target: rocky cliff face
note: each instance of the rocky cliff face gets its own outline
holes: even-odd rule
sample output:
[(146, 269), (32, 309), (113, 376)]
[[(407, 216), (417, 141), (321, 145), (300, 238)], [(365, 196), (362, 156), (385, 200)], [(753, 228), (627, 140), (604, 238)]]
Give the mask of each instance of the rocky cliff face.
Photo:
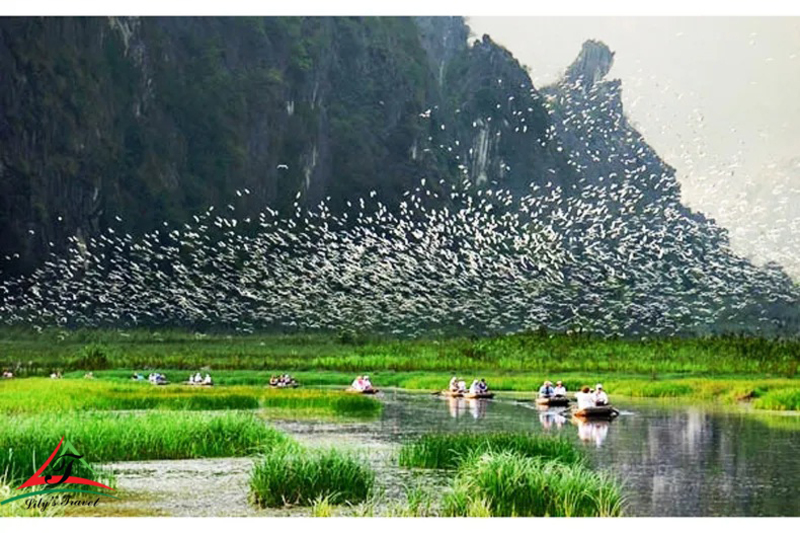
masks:
[[(126, 229), (136, 233), (154, 228), (163, 221), (178, 222), (211, 205), (234, 203), (247, 211), (266, 205), (287, 209), (300, 191), (302, 203), (315, 203), (329, 196), (335, 209), (348, 196), (359, 196), (375, 189), (384, 199), (394, 197), (425, 173), (440, 174), (446, 169), (435, 160), (409, 155), (422, 152), (429, 126), (417, 117), (437, 88), (412, 19), (290, 18), (240, 19), (183, 18), (153, 19), (24, 19), (0, 20), (0, 182), (4, 191), (0, 214), (4, 228), (0, 248), (4, 254), (21, 253), (22, 261), (5, 263), (4, 271), (27, 270), (72, 234), (92, 234), (115, 217), (122, 217)], [(252, 193), (240, 198), (235, 191), (246, 188)]]
[(432, 182), (468, 179), (474, 183), (526, 191), (532, 181), (573, 182), (572, 171), (554, 144), (544, 142), (551, 122), (530, 79), (510, 53), (487, 38), (467, 45), (468, 29), (460, 17), (427, 18), (225, 18), (62, 18), (0, 19), (0, 183), (4, 192), (0, 207), (0, 253), (21, 258), (2, 262), (3, 276), (28, 271), (52, 251), (61, 251), (65, 238), (76, 234), (85, 238), (120, 217), (125, 230), (138, 234), (168, 223), (182, 222), (211, 205), (232, 205), (251, 214), (266, 205), (286, 211), (295, 203), (312, 206), (325, 199), (335, 211), (348, 200), (374, 193), (390, 204), (425, 176)]

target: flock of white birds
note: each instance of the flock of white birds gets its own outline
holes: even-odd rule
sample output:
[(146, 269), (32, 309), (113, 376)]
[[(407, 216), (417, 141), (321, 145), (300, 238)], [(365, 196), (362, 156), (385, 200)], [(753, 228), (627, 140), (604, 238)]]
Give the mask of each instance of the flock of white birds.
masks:
[(352, 329), (412, 335), (422, 332), (460, 330), (506, 332), (546, 327), (558, 330), (584, 329), (607, 335), (624, 333), (663, 334), (711, 325), (746, 308), (797, 297), (786, 293), (784, 279), (750, 265), (722, 246), (708, 244), (708, 227), (686, 218), (674, 206), (654, 204), (639, 212), (609, 214), (608, 204), (622, 199), (602, 188), (589, 188), (579, 197), (565, 197), (557, 187), (516, 199), (503, 190), (476, 189), (467, 182), (449, 188), (450, 206), (443, 206), (424, 185), (409, 193), (396, 212), (379, 203), (361, 199), (355, 211), (335, 216), (322, 204), (315, 210), (298, 209), (287, 219), (269, 208), (254, 218), (237, 219), (235, 208), (222, 214), (210, 207), (190, 224), (153, 231), (139, 238), (110, 229), (84, 243), (74, 237), (69, 254), (52, 258), (30, 276), (1, 284), (4, 297), (0, 313), (5, 322), (81, 326), (160, 324), (222, 325), (245, 331), (260, 328), (311, 330)]
[[(384, 205), (372, 194), (352, 201), (349, 211), (334, 214), (325, 203), (306, 208), (299, 192), (291, 214), (285, 217), (267, 206), (258, 216), (241, 216), (235, 204), (197, 214), (189, 224), (171, 225), (137, 237), (111, 227), (85, 241), (73, 236), (67, 255), (53, 256), (31, 275), (0, 283), (0, 321), (10, 324), (85, 326), (183, 325), (193, 327), (227, 327), (246, 332), (261, 329), (292, 331), (360, 330), (403, 335), (437, 332), (511, 332), (544, 328), (562, 331), (588, 330), (599, 334), (661, 335), (704, 330), (723, 324), (756, 332), (780, 326), (770, 308), (797, 306), (799, 292), (780, 270), (757, 267), (732, 252), (722, 229), (688, 214), (674, 194), (649, 195), (654, 190), (667, 190), (673, 181), (660, 175), (660, 187), (648, 169), (633, 166), (623, 174), (580, 179), (578, 191), (565, 191), (552, 182), (531, 184), (529, 194), (515, 194), (501, 188), (476, 187), (466, 173), (459, 183), (421, 181), (418, 187), (405, 193), (398, 205)], [(587, 155), (609, 157), (594, 138), (607, 135), (601, 122), (568, 109), (543, 142), (560, 142), (564, 129), (572, 126), (586, 143)], [(613, 153), (614, 159), (635, 161), (639, 154)], [(506, 128), (527, 128), (521, 112), (517, 123)], [(247, 189), (235, 191), (237, 198), (251, 194)], [(641, 145), (631, 141), (629, 149), (642, 151)], [(587, 178), (591, 168), (575, 168)]]

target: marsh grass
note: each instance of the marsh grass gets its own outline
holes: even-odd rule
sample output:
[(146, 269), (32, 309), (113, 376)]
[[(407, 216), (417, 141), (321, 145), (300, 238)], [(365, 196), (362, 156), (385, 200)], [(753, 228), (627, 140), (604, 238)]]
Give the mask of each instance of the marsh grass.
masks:
[(0, 472), (5, 472), (10, 481), (24, 481), (42, 464), (63, 437), (70, 441), (90, 464), (121, 461), (213, 457), (239, 457), (280, 446), (291, 446), (292, 441), (282, 433), (267, 426), (253, 414), (235, 413), (208, 415), (196, 413), (169, 413), (117, 414), (96, 413), (90, 414), (15, 416), (6, 417), (0, 432)]
[(452, 491), (444, 497), (443, 514), (447, 516), (504, 516), (599, 517), (618, 516), (622, 514), (623, 501), (620, 487), (613, 479), (604, 474), (591, 471), (582, 464), (566, 464), (559, 461), (548, 461), (534, 457), (523, 457), (515, 453), (506, 451), (473, 456), (459, 468)]
[(316, 389), (292, 389), (286, 390), (266, 389), (261, 396), (261, 407), (268, 410), (287, 410), (292, 413), (299, 411), (307, 411), (311, 413), (329, 414), (335, 417), (368, 418), (379, 416), (383, 408), (383, 403), (370, 396), (348, 394), (341, 391), (328, 391)]
[[(50, 506), (44, 510), (37, 507), (28, 508), (24, 499), (21, 499), (0, 505), (0, 518), (19, 517), (47, 517), (60, 516), (64, 514), (64, 507), (60, 506)], [(4, 477), (0, 474), (0, 502), (17, 496), (21, 493), (10, 485)], [(28, 492), (32, 492), (40, 489), (34, 488), (22, 489)]]
[(194, 371), (207, 365), (215, 370), (234, 369), (299, 371), (312, 369), (350, 373), (366, 371), (491, 372), (569, 372), (649, 374), (753, 374), (795, 377), (800, 359), (800, 339), (723, 336), (699, 338), (660, 337), (645, 339), (610, 339), (594, 336), (537, 332), (481, 338), (437, 338), (408, 340), (359, 335), (355, 340), (333, 334), (251, 335), (202, 334), (175, 330), (80, 330), (46, 329), (40, 334), (28, 328), (3, 328), (0, 338), (0, 366), (15, 369), (19, 375), (47, 374), (54, 369), (77, 370), (89, 365), (114, 368), (170, 368)]
[(375, 474), (364, 459), (334, 449), (328, 450), (303, 450), (288, 448), (276, 448), (262, 457), (256, 464), (250, 477), (250, 499), (256, 505), (262, 507), (281, 507), (285, 505), (319, 506), (321, 501), (325, 501), (326, 505), (355, 504), (366, 500), (374, 484)]
[(0, 411), (7, 413), (35, 413), (81, 411), (86, 410), (186, 410), (255, 409), (259, 407), (258, 395), (245, 388), (216, 388), (200, 389), (188, 386), (172, 385), (165, 387), (157, 387), (147, 382), (124, 384), (98, 380), (69, 379), (53, 380), (44, 378), (12, 379), (0, 388)]
[(568, 464), (580, 463), (584, 457), (577, 447), (566, 439), (525, 433), (493, 433), (427, 434), (403, 445), (398, 458), (400, 466), (407, 467), (450, 469), (456, 468), (473, 455), (489, 452), (515, 452), (521, 456), (563, 461)]
[(244, 410), (253, 409), (278, 410), (292, 416), (305, 415), (309, 416), (363, 418), (378, 416), (382, 410), (382, 404), (373, 398), (348, 394), (340, 391), (297, 389), (271, 389), (262, 387), (240, 386), (201, 388), (179, 385), (157, 387), (147, 383), (119, 383), (114, 381), (73, 379), (53, 380), (44, 378), (13, 379), (0, 385), (0, 412), (16, 414), (29, 413), (64, 412), (83, 410), (173, 410), (188, 411), (211, 410)]
[(766, 392), (764, 395), (756, 399), (753, 406), (758, 409), (773, 410), (800, 410), (800, 388), (793, 388), (791, 389), (780, 389)]
[(311, 517), (329, 517), (333, 516), (333, 512), (334, 506), (330, 502), (328, 496), (316, 498), (312, 503), (311, 510)]

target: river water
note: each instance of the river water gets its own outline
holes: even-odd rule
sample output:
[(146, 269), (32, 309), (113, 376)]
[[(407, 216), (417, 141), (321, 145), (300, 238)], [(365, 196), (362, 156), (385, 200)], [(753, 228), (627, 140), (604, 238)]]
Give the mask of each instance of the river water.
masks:
[[(283, 420), (271, 422), (306, 445), (347, 447), (367, 454), (388, 497), (401, 497), (400, 486), (410, 473), (396, 466), (396, 453), (403, 441), (420, 434), (437, 431), (518, 431), (565, 436), (586, 451), (593, 466), (617, 477), (623, 483), (627, 516), (800, 516), (800, 416), (763, 414), (705, 404), (671, 403), (660, 401), (612, 399), (622, 414), (611, 422), (578, 423), (564, 416), (560, 409), (541, 410), (531, 403), (510, 398), (490, 400), (465, 400), (389, 391), (380, 394), (385, 407), (382, 417), (374, 421), (346, 423)], [(252, 459), (208, 459), (193, 461), (161, 461), (113, 464), (121, 488), (149, 491), (158, 496), (152, 501), (163, 513), (190, 516), (275, 514), (275, 511), (255, 511), (246, 503), (247, 477)], [(303, 514), (308, 512), (297, 509), (277, 514)]]

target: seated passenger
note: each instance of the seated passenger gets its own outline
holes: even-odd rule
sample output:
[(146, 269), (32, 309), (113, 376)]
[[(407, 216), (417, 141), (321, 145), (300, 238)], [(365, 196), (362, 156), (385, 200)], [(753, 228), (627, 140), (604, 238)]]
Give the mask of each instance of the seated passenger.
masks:
[(200, 373), (199, 372), (195, 374), (194, 381), (196, 383), (202, 383), (202, 377)]
[(575, 396), (577, 401), (577, 405), (578, 409), (582, 409), (591, 407), (595, 407), (594, 395), (590, 393), (589, 387), (585, 387), (579, 392), (577, 392)]
[(469, 389), (469, 393), (472, 394), (480, 394), (480, 388), (479, 383), (480, 383), (476, 378), (472, 383)]
[(456, 376), (453, 376), (450, 381), (448, 388), (449, 392), (456, 392), (458, 391), (458, 387), (457, 378)]
[(373, 387), (369, 378), (369, 376), (364, 376), (363, 383), (363, 390), (371, 390), (374, 388)]
[(488, 384), (487, 384), (485, 379), (481, 379), (480, 384), (479, 382), (480, 392), (483, 393), (484, 393), (488, 392)]
[(594, 401), (596, 406), (604, 406), (609, 404), (609, 400), (607, 394), (605, 393), (601, 384), (597, 384), (596, 389), (594, 393)]
[(554, 396), (566, 396), (567, 391), (565, 387), (563, 386), (562, 381), (557, 381), (556, 386), (554, 389)]
[(364, 389), (363, 376), (358, 376), (354, 381), (351, 386), (352, 389), (359, 391), (363, 391)]
[(467, 391), (466, 384), (464, 380), (459, 380), (457, 384), (457, 392), (466, 393)]
[(213, 383), (209, 373), (207, 373), (203, 381), (203, 384), (208, 385), (212, 385)]
[(554, 395), (554, 390), (550, 381), (545, 381), (543, 385), (539, 390), (539, 396), (544, 398), (548, 398)]
[(272, 386), (277, 386), (279, 382), (277, 377), (273, 375), (270, 379), (268, 383)]

